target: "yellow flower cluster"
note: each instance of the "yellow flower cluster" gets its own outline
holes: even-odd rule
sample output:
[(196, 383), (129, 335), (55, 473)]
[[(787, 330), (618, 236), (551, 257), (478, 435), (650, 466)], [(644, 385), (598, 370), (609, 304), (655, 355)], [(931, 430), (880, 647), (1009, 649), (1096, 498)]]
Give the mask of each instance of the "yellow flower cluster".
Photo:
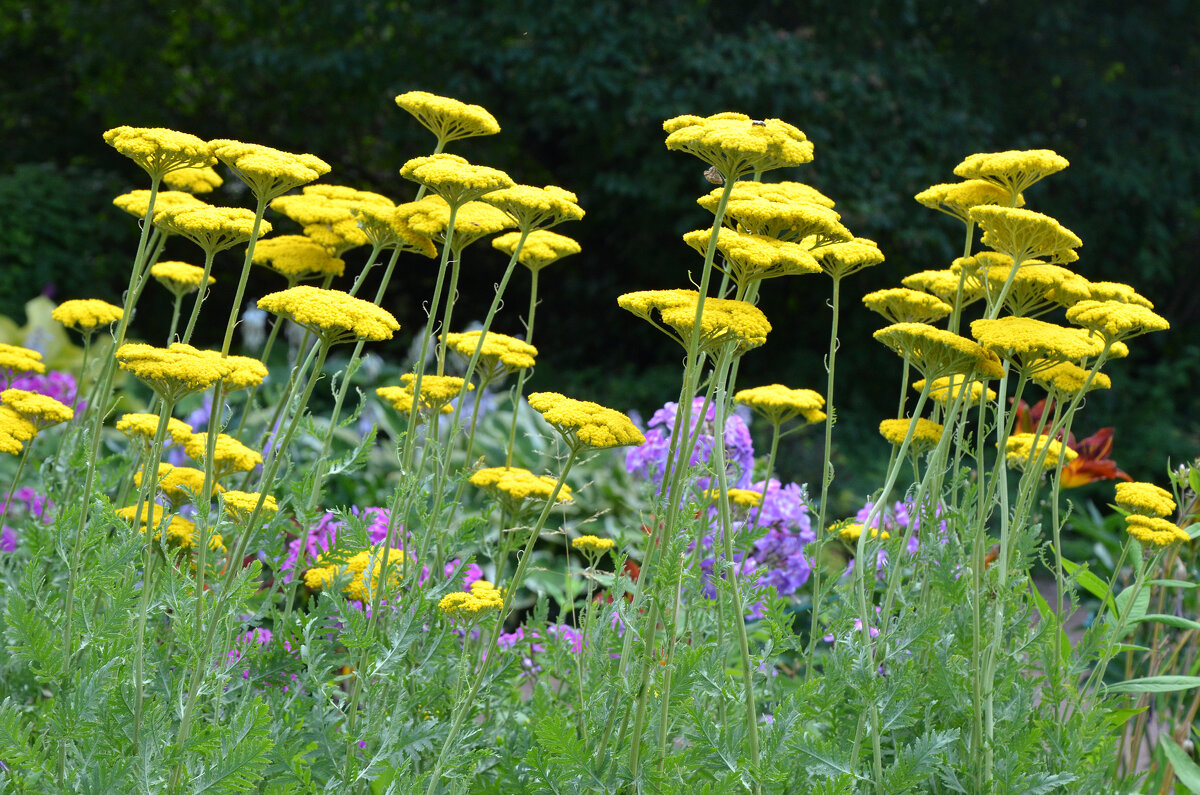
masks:
[(1017, 196), (1041, 179), (1065, 169), (1070, 163), (1052, 150), (1040, 149), (1036, 150), (1017, 150), (994, 153), (973, 154), (964, 159), (954, 170), (955, 175), (968, 180), (978, 179), (985, 180), (1002, 188), (1011, 196)]
[(76, 299), (63, 302), (51, 312), (51, 318), (66, 327), (88, 334), (94, 332), (97, 327), (109, 325), (122, 317), (124, 309), (99, 299)]
[[(566, 236), (546, 230), (535, 230), (527, 235), (518, 255), (518, 261), (532, 272), (536, 272), (566, 256), (580, 253), (581, 248), (578, 242)], [(520, 239), (520, 232), (511, 232), (494, 238), (492, 242), (493, 247), (512, 256)]]
[[(404, 551), (399, 548), (387, 548), (381, 544), (359, 552), (340, 563), (336, 553), (323, 553), (315, 565), (304, 574), (304, 584), (313, 591), (322, 590), (338, 581), (348, 577), (349, 581), (342, 587), (342, 593), (352, 600), (365, 602), (374, 597), (376, 590), (381, 590), (381, 596), (400, 587), (402, 576), (401, 566), (404, 560)], [(385, 551), (387, 556), (387, 572), (385, 580), (383, 571)]]
[(257, 241), (253, 255), (253, 262), (271, 269), (287, 278), (290, 286), (294, 286), (299, 281), (331, 275), (341, 277), (344, 272), (344, 260), (331, 255), (327, 248), (306, 235), (284, 235)]
[(596, 448), (606, 448), (630, 445), (639, 446), (645, 442), (645, 437), (625, 414), (592, 402), (573, 399), (551, 392), (530, 393), (528, 400), (530, 407), (542, 414), (543, 418), (563, 436), (568, 446), (574, 449), (584, 446)]
[(394, 98), (397, 105), (415, 117), (419, 123), (434, 134), (441, 144), (464, 138), (497, 134), (501, 129), (494, 117), (483, 107), (421, 91), (408, 91)]
[(1191, 540), (1190, 534), (1176, 524), (1164, 518), (1135, 514), (1131, 514), (1125, 517), (1127, 532), (1145, 546), (1152, 546), (1165, 547), (1177, 543), (1184, 543)]
[(849, 241), (833, 243), (814, 250), (813, 253), (825, 273), (832, 278), (841, 279), (866, 268), (881, 264), (885, 258), (874, 242), (864, 238), (855, 238)]
[[(470, 482), (502, 503), (507, 511), (515, 516), (519, 516), (549, 499), (557, 482), (557, 478), (550, 476), (539, 476), (526, 469), (515, 467), (491, 467), (478, 470), (470, 478)], [(564, 482), (555, 499), (556, 504), (568, 502), (572, 499), (571, 488)]]
[(520, 184), (493, 191), (485, 195), (480, 200), (506, 213), (519, 229), (526, 230), (546, 229), (567, 221), (576, 221), (582, 219), (585, 213), (579, 205), (575, 194), (555, 186), (538, 187)]
[(222, 502), (226, 515), (238, 522), (249, 521), (261, 497), (263, 503), (261, 511), (267, 514), (275, 514), (278, 510), (277, 500), (271, 495), (263, 495), (258, 492), (249, 492), (235, 490), (223, 492)]
[[(192, 241), (207, 253), (216, 253), (247, 242), (251, 239), (254, 229), (255, 213), (244, 208), (205, 206), (194, 208), (164, 211), (155, 215), (155, 224), (165, 232), (178, 235)], [(264, 220), (260, 222), (259, 234), (268, 234), (272, 228), (270, 223)]]
[(439, 601), (438, 607), (447, 617), (469, 623), (477, 620), (491, 612), (499, 612), (503, 607), (504, 601), (502, 592), (486, 581), (478, 580), (472, 583), (470, 592), (456, 592), (448, 594)]
[(863, 297), (863, 303), (869, 309), (881, 315), (891, 323), (912, 322), (930, 324), (951, 314), (952, 306), (934, 295), (911, 289), (902, 287), (878, 290), (870, 293)]
[(34, 438), (38, 431), (33, 422), (11, 407), (6, 405), (0, 405), (0, 451), (14, 455), (19, 454), (24, 450), (24, 443)]
[[(960, 273), (952, 270), (929, 270), (917, 272), (904, 277), (901, 282), (905, 287), (930, 293), (947, 302), (954, 302), (959, 291)], [(984, 291), (979, 279), (969, 274), (962, 278), (962, 293), (960, 305), (964, 307), (982, 298)]]
[(45, 366), (40, 352), (24, 347), (4, 343), (0, 343), (0, 370), (5, 371), (6, 381), (11, 381), (13, 375), (20, 373), (34, 372), (40, 374), (45, 373)]
[(448, 204), (460, 206), (493, 191), (511, 187), (516, 183), (502, 170), (472, 164), (460, 156), (447, 153), (440, 153), (435, 155), (416, 157), (406, 162), (399, 172), (401, 176), (424, 186), (444, 199)]
[(74, 415), (73, 409), (50, 396), (31, 391), (11, 388), (0, 391), (0, 403), (14, 410), (40, 431), (72, 419)]
[(893, 445), (898, 446), (903, 443), (908, 434), (910, 426), (914, 426), (912, 439), (909, 444), (913, 451), (918, 453), (936, 446), (941, 439), (944, 431), (944, 426), (924, 418), (902, 419), (885, 419), (880, 423), (879, 431), (883, 438)]
[(1068, 321), (1098, 334), (1107, 342), (1119, 341), (1150, 332), (1168, 330), (1171, 324), (1149, 309), (1139, 304), (1110, 300), (1103, 301), (1085, 300), (1077, 303), (1066, 312)]
[[(536, 347), (522, 340), (510, 336), (489, 331), (483, 340), (479, 360), (481, 379), (484, 383), (490, 383), (499, 378), (534, 366), (538, 351)], [(446, 346), (465, 359), (470, 359), (479, 345), (480, 331), (445, 334)]]
[[(764, 344), (772, 326), (760, 309), (745, 301), (709, 297), (705, 300), (701, 320), (700, 350), (715, 351), (728, 344), (732, 345), (739, 354)], [(622, 308), (658, 327), (687, 349), (694, 328), (699, 295), (697, 291), (676, 289), (631, 292), (618, 297), (618, 304)], [(652, 314), (657, 311), (663, 325), (657, 322)], [(668, 331), (664, 325), (673, 329)]]
[(579, 536), (571, 541), (571, 546), (576, 550), (595, 560), (615, 547), (614, 540), (607, 538), (601, 538), (591, 534)]
[(286, 290), (269, 294), (258, 301), (259, 308), (288, 319), (309, 330), (329, 344), (354, 339), (378, 341), (391, 339), (400, 326), (392, 314), (374, 304), (349, 295), (342, 291), (322, 289), (300, 284)]
[[(737, 197), (727, 204), (725, 223), (735, 224), (744, 232), (761, 235), (801, 245), (807, 250), (854, 239), (853, 235), (840, 221), (840, 215), (829, 207), (820, 204), (791, 199), (775, 194), (749, 196), (735, 191)], [(712, 213), (717, 209), (717, 203), (710, 194), (697, 202)]]
[[(914, 197), (916, 201), (927, 207), (950, 215), (965, 223), (969, 221), (969, 210), (974, 207), (984, 205), (1008, 204), (1012, 195), (1007, 188), (984, 179), (969, 179), (959, 183), (937, 184), (919, 193)], [(1024, 202), (1023, 197), (1019, 196), (1015, 206), (1023, 206)]]
[[(774, 182), (774, 183), (741, 180), (735, 183), (730, 193), (730, 202), (759, 197), (778, 202), (791, 202), (817, 205), (831, 209), (836, 206), (833, 200), (807, 184), (791, 181)], [(699, 199), (698, 203), (710, 212), (715, 212), (723, 188), (716, 188), (705, 196)]]
[[(271, 202), (271, 209), (282, 213), (302, 226), (305, 236), (325, 247), (331, 256), (339, 256), (350, 249), (370, 243), (388, 247), (396, 244), (396, 238), (402, 228), (392, 222), (396, 207), (391, 200), (380, 194), (338, 185), (311, 185), (304, 188), (301, 194), (282, 196)], [(363, 222), (363, 212), (370, 212), (368, 222)]]
[[(763, 234), (747, 234), (723, 227), (718, 230), (717, 247), (725, 261), (713, 263), (722, 271), (728, 273), (738, 287), (744, 289), (754, 282), (769, 278), (793, 275), (821, 273), (822, 269), (812, 254), (803, 246)], [(712, 238), (712, 229), (703, 229), (687, 233), (682, 237), (686, 243), (701, 254), (705, 254)]]
[(1132, 286), (1123, 283), (1103, 281), (1103, 282), (1090, 282), (1088, 298), (1098, 301), (1114, 301), (1139, 305), (1151, 310), (1155, 309), (1154, 304), (1148, 299), (1138, 294)]
[(1009, 282), (1013, 262), (1008, 256), (994, 252), (982, 252), (973, 259), (981, 265), (977, 273), (982, 276), (987, 293), (992, 296), (1000, 296), (1005, 284), (1010, 284), (1009, 291), (1004, 297), (1004, 305), (1011, 314), (1018, 316), (1036, 316), (1057, 307), (1069, 307), (1089, 297), (1091, 285), (1086, 279), (1063, 267), (1034, 260), (1023, 263)]
[(216, 188), (223, 184), (223, 180), (211, 166), (203, 167), (188, 167), (175, 170), (164, 175), (163, 182), (172, 189), (193, 194), (203, 194), (210, 193)]
[[(740, 488), (728, 488), (726, 492), (730, 503), (735, 507), (747, 509), (757, 507), (761, 505), (763, 494), (759, 491)], [(721, 494), (720, 489), (711, 489), (704, 492), (705, 497), (715, 503), (719, 501)]]
[[(863, 527), (862, 523), (854, 522), (849, 522), (839, 527), (838, 532), (840, 537), (847, 542), (856, 542), (861, 536), (863, 531)], [(890, 533), (885, 530), (881, 536), (878, 528), (872, 528), (869, 535), (872, 538), (881, 538), (881, 540), (886, 540), (890, 538)]]
[(1176, 510), (1177, 505), (1169, 492), (1153, 484), (1144, 482), (1125, 482), (1115, 484), (1115, 501), (1117, 505), (1131, 512), (1148, 516), (1168, 517)]
[[(198, 290), (204, 277), (204, 269), (187, 263), (175, 261), (157, 262), (151, 268), (151, 275), (170, 292), (179, 297), (193, 291)], [(208, 284), (213, 284), (216, 280), (213, 276), (208, 276)]]
[[(121, 416), (116, 423), (117, 430), (123, 433), (132, 441), (138, 444), (144, 451), (148, 451), (155, 436), (160, 419), (160, 415), (145, 413), (128, 413)], [(167, 434), (172, 440), (182, 444), (192, 433), (192, 426), (173, 417), (168, 419)]]
[(873, 337), (909, 361), (928, 378), (939, 378), (955, 374), (983, 377), (999, 378), (1003, 376), (1003, 371), (996, 356), (974, 342), (945, 330), (918, 323), (896, 323), (875, 332)]
[(780, 384), (773, 384), (740, 390), (734, 396), (735, 402), (748, 406), (752, 410), (765, 418), (774, 425), (780, 425), (798, 416), (803, 417), (806, 423), (814, 423), (824, 421), (827, 415), (822, 410), (825, 404), (825, 398), (814, 390), (806, 389), (792, 389)]
[[(197, 495), (202, 493), (205, 474), (202, 470), (191, 467), (179, 467), (166, 463), (160, 463), (158, 467), (157, 486), (168, 499), (177, 506), (190, 501)], [(220, 485), (214, 482), (210, 496), (215, 496), (225, 490)], [(139, 470), (134, 476), (135, 484), (140, 487), (143, 481), (143, 472)]]
[(1052, 262), (1068, 263), (1079, 259), (1074, 249), (1082, 245), (1082, 241), (1073, 233), (1051, 217), (1037, 212), (1021, 208), (994, 206), (978, 206), (970, 210), (970, 216), (984, 231), (982, 243), (1010, 257), (1016, 262), (1022, 263), (1035, 258), (1046, 258)]
[[(421, 395), (419, 409), (423, 412), (448, 414), (453, 411), (449, 404), (463, 392), (464, 378), (452, 376), (422, 375), (420, 391)], [(390, 404), (397, 411), (408, 415), (413, 409), (413, 400), (416, 377), (412, 372), (401, 375), (402, 386), (385, 386), (376, 389), (376, 394)], [(475, 388), (473, 384), (467, 384), (466, 390), (471, 391)]]
[[(457, 254), (474, 242), (512, 227), (514, 223), (508, 214), (482, 201), (472, 201), (461, 204), (455, 212), (454, 232), (451, 241), (451, 250)], [(426, 197), (420, 201), (407, 204), (396, 214), (415, 233), (431, 240), (445, 241), (450, 220), (450, 206), (442, 197), (434, 195)]]
[(666, 145), (669, 150), (686, 152), (713, 166), (725, 180), (733, 180), (747, 174), (809, 163), (813, 158), (813, 145), (799, 129), (778, 119), (754, 120), (744, 114), (727, 112), (705, 117), (686, 115), (673, 118), (662, 123), (667, 134)]
[(293, 154), (266, 146), (227, 139), (219, 139), (210, 142), (213, 154), (233, 171), (235, 175), (249, 187), (259, 201), (266, 203), (290, 190), (313, 181), (328, 173), (331, 169), (328, 163), (311, 154)]
[(1019, 433), (1009, 436), (1006, 442), (1006, 460), (1010, 466), (1022, 470), (1034, 464), (1036, 456), (1045, 455), (1042, 465), (1043, 470), (1051, 470), (1058, 466), (1060, 455), (1063, 455), (1063, 463), (1071, 463), (1079, 454), (1068, 447), (1064, 447), (1059, 440), (1047, 436), (1030, 433)]
[(121, 368), (130, 372), (149, 386), (166, 401), (172, 405), (185, 395), (207, 389), (233, 372), (233, 366), (212, 352), (201, 351), (190, 345), (175, 342), (166, 349), (139, 343), (126, 343), (117, 349), (115, 356)]
[[(136, 522), (138, 531), (145, 532), (147, 525), (157, 530), (153, 537), (157, 541), (160, 537), (165, 522), (168, 543), (187, 549), (196, 546), (197, 535), (193, 522), (176, 515), (171, 515), (168, 522), (166, 509), (156, 504), (144, 505), (134, 505), (128, 506), (115, 511), (118, 517), (132, 524)], [(209, 546), (215, 548), (221, 543), (221, 536), (213, 536)]]
[(1062, 362), (1079, 362), (1099, 355), (1104, 347), (1099, 338), (1083, 336), (1071, 329), (1028, 317), (1006, 316), (1001, 318), (976, 320), (971, 323), (971, 333), (982, 346), (995, 353), (1002, 359), (1011, 361), (1017, 369), (1029, 373)]
[[(1035, 366), (1030, 378), (1049, 392), (1056, 393), (1062, 397), (1071, 398), (1078, 394), (1084, 387), (1090, 372), (1071, 362), (1061, 362), (1047, 367)], [(1104, 373), (1096, 372), (1088, 385), (1088, 390), (1111, 388), (1111, 379)]]
[[(219, 433), (214, 443), (214, 478), (219, 479), (235, 472), (247, 472), (252, 470), (263, 462), (261, 454), (248, 447), (230, 435)], [(191, 433), (190, 426), (186, 432), (170, 431), (173, 438), (183, 446), (186, 454), (195, 461), (204, 464), (207, 456), (208, 433)]]
[[(178, 191), (161, 191), (156, 195), (153, 221), (158, 219), (164, 213), (175, 210), (202, 208), (210, 205), (189, 193)], [(135, 190), (117, 197), (113, 201), (113, 205), (134, 217), (140, 219), (145, 217), (149, 206), (150, 190)]]
[[(985, 382), (977, 380), (971, 380), (964, 386), (964, 376), (957, 374), (934, 379), (930, 384), (929, 399), (942, 404), (946, 404), (959, 397), (960, 393), (966, 390), (965, 399), (971, 402), (977, 402), (986, 390), (986, 399), (993, 402), (998, 395), (994, 390), (987, 388)], [(926, 379), (920, 379), (912, 384), (913, 388), (918, 391), (924, 390)]]
[(145, 128), (121, 126), (106, 131), (103, 135), (104, 141), (122, 154), (130, 158), (142, 168), (154, 179), (162, 178), (166, 174), (177, 169), (212, 166), (216, 161), (212, 154), (210, 144), (193, 135), (164, 128)]

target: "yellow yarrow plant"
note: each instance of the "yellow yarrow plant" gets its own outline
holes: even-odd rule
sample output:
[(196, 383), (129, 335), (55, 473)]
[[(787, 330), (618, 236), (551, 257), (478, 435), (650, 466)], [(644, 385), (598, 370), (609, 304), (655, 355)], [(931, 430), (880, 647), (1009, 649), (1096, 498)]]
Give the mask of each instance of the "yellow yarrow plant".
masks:
[(827, 418), (824, 411), (825, 399), (820, 393), (810, 389), (792, 389), (780, 384), (772, 384), (740, 390), (734, 396), (735, 402), (746, 406), (775, 425), (780, 425), (796, 417), (802, 417), (806, 423), (822, 422)]
[(470, 624), (493, 612), (498, 612), (503, 608), (504, 600), (502, 592), (485, 580), (474, 581), (469, 592), (456, 592), (448, 594), (439, 601), (438, 607), (448, 618)]
[[(564, 257), (580, 253), (581, 245), (571, 238), (548, 230), (535, 230), (527, 235), (518, 255), (518, 262), (533, 272), (538, 272), (543, 268), (556, 262)], [(492, 239), (492, 247), (511, 256), (520, 240), (520, 232), (511, 232)]]
[(561, 434), (569, 447), (575, 450), (586, 446), (599, 449), (632, 445), (639, 446), (645, 442), (645, 437), (625, 414), (589, 401), (576, 400), (553, 392), (530, 393), (528, 400), (530, 407), (541, 414), (548, 424)]
[[(160, 284), (177, 297), (181, 297), (199, 289), (204, 279), (204, 268), (177, 261), (156, 262), (151, 268), (151, 276), (157, 280)], [(216, 282), (215, 277), (209, 276), (206, 282), (211, 285)]]
[(180, 169), (212, 166), (216, 161), (208, 143), (193, 135), (164, 128), (150, 128), (122, 126), (107, 130), (103, 135), (104, 141), (140, 166), (155, 180), (160, 179), (170, 172)]
[(40, 431), (72, 419), (74, 415), (73, 409), (48, 395), (26, 390), (9, 388), (0, 392), (0, 403), (14, 410)]
[(122, 308), (99, 299), (76, 299), (63, 302), (51, 312), (51, 318), (65, 327), (79, 331), (85, 335), (94, 332), (97, 328), (110, 325), (120, 319), (124, 313)]
[(1115, 504), (1131, 512), (1147, 516), (1167, 517), (1175, 512), (1177, 505), (1169, 492), (1151, 483), (1139, 482), (1124, 482), (1115, 484)]
[(370, 302), (351, 296), (341, 291), (324, 289), (300, 284), (286, 290), (269, 294), (258, 301), (259, 308), (293, 321), (329, 344), (355, 339), (371, 341), (390, 340), (400, 326), (392, 314)]
[(172, 189), (193, 194), (207, 194), (223, 184), (224, 180), (210, 165), (203, 167), (187, 167), (171, 171), (164, 175), (163, 182)]
[(707, 117), (684, 115), (664, 121), (663, 128), (667, 134), (666, 145), (669, 150), (689, 153), (716, 169), (725, 181), (735, 180), (748, 174), (804, 164), (813, 160), (813, 145), (799, 129), (778, 119), (755, 120), (745, 114), (726, 112)]
[(501, 129), (494, 116), (481, 106), (472, 104), (422, 91), (409, 91), (395, 97), (396, 104), (409, 113), (423, 126), (436, 136), (440, 147), (450, 142), (464, 138), (497, 134)]

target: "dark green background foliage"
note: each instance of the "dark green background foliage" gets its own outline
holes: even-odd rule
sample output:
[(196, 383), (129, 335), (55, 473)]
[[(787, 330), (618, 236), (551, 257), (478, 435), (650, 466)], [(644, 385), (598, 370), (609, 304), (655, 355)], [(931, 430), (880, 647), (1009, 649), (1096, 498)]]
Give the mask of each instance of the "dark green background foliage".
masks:
[[(887, 263), (847, 281), (839, 374), (840, 455), (868, 488), (886, 453), (874, 425), (893, 411), (899, 363), (869, 338), (878, 321), (858, 300), (916, 270), (945, 267), (961, 246), (961, 226), (912, 202), (912, 195), (933, 183), (954, 180), (951, 170), (969, 152), (1048, 146), (1070, 159), (1073, 167), (1030, 191), (1030, 207), (1053, 215), (1085, 241), (1077, 268), (1085, 277), (1132, 282), (1171, 321), (1174, 331), (1135, 341), (1132, 359), (1113, 365), (1114, 392), (1089, 398), (1086, 422), (1117, 425), (1117, 458), (1135, 477), (1160, 479), (1165, 459), (1194, 456), (1200, 446), (1198, 372), (1200, 169), (1193, 145), (1200, 122), (1200, 18), (1190, 0), (1143, 5), (1091, 0), (946, 3), (936, 0), (878, 3), (666, 0), (658, 3), (455, 2), (205, 2), (182, 4), (0, 1), (0, 123), (5, 161), (0, 167), (0, 312), (19, 315), (21, 303), (51, 281), (59, 298), (119, 295), (134, 244), (132, 220), (109, 205), (112, 195), (145, 184), (137, 170), (101, 143), (100, 132), (119, 124), (168, 126), (206, 137), (231, 137), (320, 155), (335, 167), (328, 180), (408, 199), (413, 188), (396, 175), (401, 163), (432, 148), (431, 137), (393, 104), (395, 94), (418, 88), (484, 105), (501, 121), (501, 135), (451, 145), (473, 161), (504, 168), (520, 182), (561, 185), (578, 192), (588, 216), (565, 231), (582, 241), (585, 253), (547, 271), (538, 334), (544, 354), (535, 384), (647, 412), (675, 394), (679, 353), (651, 329), (622, 316), (614, 297), (628, 290), (683, 286), (700, 261), (678, 238), (707, 220), (693, 200), (708, 188), (698, 161), (664, 150), (661, 121), (676, 114), (733, 110), (794, 122), (816, 143), (814, 164), (769, 178), (806, 180), (836, 199), (850, 229), (881, 244)], [(820, 389), (828, 330), (827, 279), (781, 279), (764, 291), (763, 308), (776, 327), (766, 347), (746, 357), (740, 383), (781, 382)], [(482, 314), (503, 260), (483, 246), (468, 251), (461, 319)], [(420, 327), (419, 307), (431, 291), (434, 268), (414, 259), (387, 304), (410, 333)], [(782, 464), (785, 475), (814, 480), (815, 441), (795, 442)], [(499, 331), (517, 332), (524, 274), (516, 278)], [(229, 185), (212, 200), (247, 205), (247, 198)], [(263, 273), (247, 294), (259, 295), (280, 285)], [(196, 252), (171, 244), (166, 257), (196, 260)], [(138, 327), (149, 336), (159, 322), (145, 309)]]

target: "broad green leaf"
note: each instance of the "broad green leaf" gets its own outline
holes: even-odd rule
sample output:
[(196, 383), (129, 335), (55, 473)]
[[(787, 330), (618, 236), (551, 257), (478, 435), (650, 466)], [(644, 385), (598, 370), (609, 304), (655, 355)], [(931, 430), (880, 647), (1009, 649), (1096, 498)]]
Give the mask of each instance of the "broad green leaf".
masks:
[(1171, 588), (1194, 589), (1200, 586), (1198, 583), (1188, 581), (1169, 579), (1155, 579), (1148, 582), (1149, 585), (1155, 585), (1163, 587)]
[(1124, 620), (1127, 630), (1132, 630), (1134, 624), (1139, 621), (1145, 616), (1149, 606), (1150, 591), (1146, 587), (1138, 588), (1136, 600), (1134, 600), (1134, 594), (1135, 588), (1131, 586), (1122, 591), (1116, 598), (1116, 614)]
[(1127, 723), (1129, 720), (1147, 710), (1148, 706), (1121, 708), (1110, 710), (1105, 717), (1106, 722), (1115, 728), (1119, 728)]
[(1200, 687), (1200, 676), (1165, 675), (1161, 676), (1146, 677), (1127, 681), (1108, 687), (1108, 691), (1112, 693), (1147, 693), (1172, 692)]
[(1172, 615), (1164, 614), (1147, 614), (1138, 620), (1142, 622), (1155, 622), (1183, 629), (1193, 629), (1200, 630), (1200, 622)]
[(1161, 734), (1159, 738), (1159, 744), (1174, 770), (1175, 776), (1192, 794), (1200, 795), (1200, 768), (1183, 749), (1166, 734)]
[(1189, 484), (1193, 492), (1200, 493), (1200, 468), (1193, 468), (1189, 471), (1188, 478)]
[(1113, 603), (1108, 585), (1086, 567), (1063, 558), (1062, 563), (1065, 570), (1070, 574), (1075, 577), (1080, 586), (1096, 597), (1105, 602), (1109, 608), (1115, 612), (1115, 607)]

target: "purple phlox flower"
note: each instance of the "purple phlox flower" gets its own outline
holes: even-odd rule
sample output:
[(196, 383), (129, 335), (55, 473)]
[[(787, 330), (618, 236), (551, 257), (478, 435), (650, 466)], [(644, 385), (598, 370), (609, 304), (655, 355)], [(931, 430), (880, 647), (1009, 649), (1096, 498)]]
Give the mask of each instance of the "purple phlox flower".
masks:
[[(335, 513), (327, 511), (307, 530), (301, 530), (298, 536), (288, 544), (288, 554), (278, 568), (284, 573), (284, 582), (291, 582), (301, 544), (307, 539), (305, 559), (311, 565), (321, 554), (336, 546), (338, 533), (344, 525)], [(378, 544), (386, 540), (390, 513), (388, 509), (374, 506), (360, 509), (356, 505), (352, 510), (353, 515), (363, 518), (367, 525), (367, 536), (370, 544)]]
[[(652, 481), (660, 481), (665, 468), (678, 407), (678, 403), (668, 402), (652, 416), (645, 433), (646, 443), (626, 453), (626, 469), (632, 473)], [(750, 482), (754, 461), (753, 445), (745, 419), (738, 413), (727, 415), (723, 435), (727, 471), (731, 486), (744, 487)], [(716, 432), (716, 407), (712, 404), (701, 417), (704, 399), (699, 397), (694, 399), (690, 420), (691, 434), (702, 423), (689, 459), (690, 466), (698, 466), (711, 460)], [(701, 478), (696, 485), (701, 489), (709, 488), (709, 478)]]
[[(44, 374), (31, 373), (22, 375), (12, 380), (10, 387), (39, 393), (53, 398), (67, 405), (72, 405), (77, 398), (77, 384), (75, 379), (71, 374), (58, 371), (50, 371)], [(75, 408), (82, 409), (85, 405), (81, 403)]]
[[(767, 485), (761, 508), (751, 510), (750, 517), (758, 527), (773, 527), (798, 533), (805, 544), (815, 539), (810, 512), (811, 508), (805, 486), (795, 483), (784, 485), (772, 477)], [(747, 487), (753, 491), (763, 494), (764, 481), (759, 481)]]
[[(29, 518), (37, 520), (44, 524), (50, 522), (50, 517), (46, 517), (47, 512), (53, 509), (53, 505), (47, 498), (30, 487), (23, 487), (13, 492), (11, 504), (6, 499), (0, 498), (0, 510), (6, 510), (6, 520), (15, 520), (23, 515)], [(11, 552), (16, 549), (18, 537), (15, 529), (7, 524), (0, 528), (0, 552)]]

